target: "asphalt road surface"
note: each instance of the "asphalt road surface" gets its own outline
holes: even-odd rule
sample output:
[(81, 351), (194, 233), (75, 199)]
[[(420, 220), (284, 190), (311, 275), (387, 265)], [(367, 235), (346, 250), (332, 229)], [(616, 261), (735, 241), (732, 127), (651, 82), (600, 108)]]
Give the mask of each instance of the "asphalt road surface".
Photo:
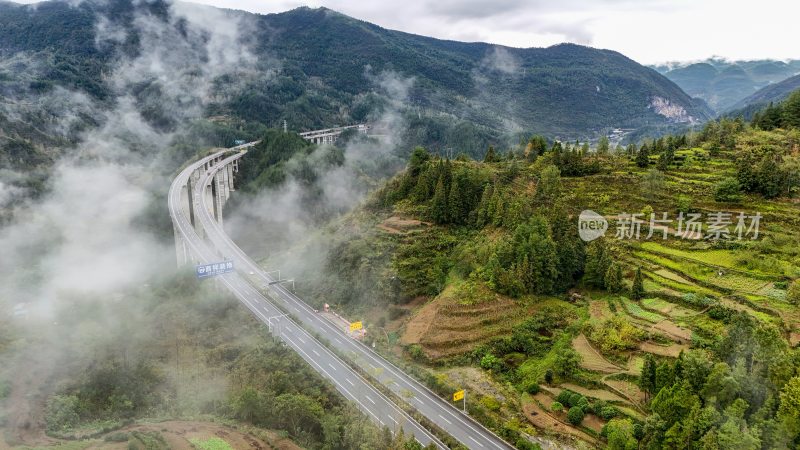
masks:
[[(324, 318), (248, 257), (227, 235), (220, 224), (213, 219), (213, 208), (205, 195), (195, 194), (195, 217), (205, 231), (206, 239), (201, 240), (180, 209), (173, 209), (173, 205), (179, 205), (180, 186), (188, 180), (191, 171), (206, 161), (201, 160), (186, 169), (174, 180), (170, 195), (170, 210), (177, 227), (182, 223), (181, 234), (185, 237), (194, 235), (192, 246), (205, 251), (203, 262), (219, 261), (223, 259), (232, 259), (239, 273), (221, 276), (224, 281), (251, 310), (265, 322), (274, 324), (277, 319), (267, 320), (273, 313), (276, 317), (282, 312), (273, 305), (281, 306), (305, 326), (321, 337), (340, 354), (345, 355), (371, 377), (403, 399), (412, 407), (468, 448), (475, 449), (511, 449), (515, 448), (463, 413), (452, 403), (440, 397), (360, 342), (348, 336), (346, 332)], [(355, 392), (354, 388), (356, 373), (345, 373), (346, 364), (340, 360), (341, 370), (334, 370), (326, 366), (330, 362), (318, 363), (325, 350), (323, 345), (306, 333), (300, 341), (296, 333), (304, 333), (301, 328), (286, 317), (281, 319), (285, 325), (291, 327), (292, 334), (287, 336), (288, 330), (283, 330), (287, 344), (297, 351), (316, 369), (333, 382), (340, 391), (377, 421), (393, 429), (401, 425), (397, 419), (397, 406), (387, 399), (380, 403), (374, 390), (365, 380), (361, 380), (364, 385)], [(201, 174), (192, 192), (203, 193), (216, 171), (230, 161), (243, 156), (237, 153)], [(404, 430), (411, 431), (424, 446), (431, 442), (444, 446), (426, 431), (420, 431), (421, 426), (409, 417), (405, 417)], [(336, 356), (328, 352), (332, 359), (339, 360)], [(349, 395), (340, 388), (347, 388)], [(314, 346), (313, 351), (306, 346)]]
[[(412, 435), (423, 445), (434, 443), (441, 449), (447, 448), (443, 443), (408, 414), (402, 410), (320, 342), (291, 320), (259, 291), (237, 273), (231, 273), (217, 277), (242, 303), (278, 337), (296, 352), (321, 375), (331, 381), (339, 392), (377, 423), (391, 429), (394, 433), (401, 428), (407, 436)], [(204, 158), (188, 167), (177, 176), (171, 186), (168, 200), (170, 213), (176, 230), (185, 239), (190, 250), (198, 263), (211, 263), (218, 262), (223, 258), (198, 235), (181, 206), (181, 187), (187, 183), (191, 172), (220, 153)], [(200, 208), (200, 198), (205, 196), (197, 195), (194, 200), (196, 215)]]

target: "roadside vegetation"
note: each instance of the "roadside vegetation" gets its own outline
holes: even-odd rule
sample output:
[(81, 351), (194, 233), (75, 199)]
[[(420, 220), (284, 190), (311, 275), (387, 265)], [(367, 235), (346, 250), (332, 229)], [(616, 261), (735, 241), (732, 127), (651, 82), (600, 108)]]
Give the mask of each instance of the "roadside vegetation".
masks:
[[(29, 433), (30, 420), (41, 414), (48, 437), (45, 442), (56, 443), (52, 438), (86, 442), (127, 442), (130, 449), (170, 448), (163, 436), (173, 425), (140, 431), (137, 425), (172, 420), (194, 421), (190, 428), (202, 428), (214, 422), (241, 430), (241, 438), (272, 446), (290, 440), (304, 448), (419, 448), (376, 426), (306, 364), (297, 354), (271, 338), (265, 327), (234, 299), (205, 283), (201, 284), (190, 273), (169, 274), (149, 285), (120, 294), (116, 299), (76, 298), (57, 312), (58, 322), (44, 339), (28, 341), (24, 330), (15, 326), (8, 329), (8, 345), (0, 355), (0, 418), (5, 417), (7, 442), (14, 446), (16, 433)], [(37, 352), (53, 348), (51, 366), (27, 365), (26, 352)], [(224, 439), (197, 438), (196, 448), (218, 449), (232, 448)], [(25, 396), (29, 378), (48, 381), (38, 391)]]

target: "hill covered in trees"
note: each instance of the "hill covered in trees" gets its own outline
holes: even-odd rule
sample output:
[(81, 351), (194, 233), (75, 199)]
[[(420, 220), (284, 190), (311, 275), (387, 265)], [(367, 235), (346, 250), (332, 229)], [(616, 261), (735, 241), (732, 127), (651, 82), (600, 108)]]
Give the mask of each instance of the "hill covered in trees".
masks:
[[(795, 397), (800, 380), (797, 347), (800, 342), (800, 272), (796, 242), (800, 236), (798, 132), (792, 107), (782, 110), (777, 126), (728, 118), (709, 123), (700, 133), (666, 137), (615, 148), (532, 137), (508, 153), (490, 147), (481, 160), (440, 158), (420, 147), (413, 151), (405, 171), (389, 181), (360, 208), (296, 242), (289, 250), (267, 255), (264, 265), (290, 267), (289, 261), (304, 261), (288, 271), (297, 276), (300, 295), (320, 305), (326, 303), (351, 320), (364, 320), (368, 342), (415, 373), (443, 397), (465, 386), (472, 395), (467, 407), (472, 415), (514, 443), (522, 436), (543, 434), (603, 448), (791, 448), (800, 438)], [(605, 237), (587, 243), (578, 237), (578, 215), (589, 208), (609, 222)], [(731, 220), (716, 233), (710, 222), (720, 212)], [(701, 228), (686, 229), (688, 216), (702, 221)], [(757, 214), (761, 223), (757, 237), (751, 223)], [(642, 222), (635, 230), (628, 225), (638, 216)]]
[(768, 104), (777, 104), (787, 99), (792, 93), (800, 88), (800, 74), (777, 83), (765, 87), (744, 99), (739, 102), (731, 108), (731, 112), (727, 114), (733, 116), (741, 114), (746, 118), (752, 118), (753, 113), (765, 108)]
[[(236, 20), (245, 31), (237, 45), (256, 58), (253, 64), (234, 77), (229, 74), (217, 79), (204, 115), (279, 127), (285, 119), (293, 130), (303, 130), (377, 119), (389, 112), (405, 119), (402, 138), (411, 145), (450, 146), (478, 155), (487, 144), (517, 143), (517, 132), (543, 132), (564, 137), (592, 136), (612, 127), (647, 127), (653, 131), (708, 118), (708, 111), (659, 74), (613, 51), (564, 44), (546, 48), (517, 49), (487, 44), (445, 41), (385, 29), (326, 9), (300, 8), (280, 14), (257, 15), (234, 11), (217, 12), (228, 19)], [(149, 33), (163, 25), (180, 31), (181, 19), (169, 3), (160, 1), (143, 3), (115, 0), (73, 3), (53, 1), (30, 7), (7, 2), (0, 4), (0, 92), (9, 104), (23, 105), (59, 87), (86, 94), (103, 105), (113, 106), (117, 91), (103, 76), (125, 60), (154, 51)], [(168, 130), (176, 126), (175, 111), (168, 111), (155, 99), (169, 88), (160, 80), (152, 79), (139, 85), (134, 96), (137, 107), (156, 128)], [(36, 140), (35, 129), (23, 129), (4, 139)], [(85, 126), (96, 126), (94, 115), (85, 115), (77, 121)], [(211, 37), (200, 34), (193, 41), (201, 43)]]

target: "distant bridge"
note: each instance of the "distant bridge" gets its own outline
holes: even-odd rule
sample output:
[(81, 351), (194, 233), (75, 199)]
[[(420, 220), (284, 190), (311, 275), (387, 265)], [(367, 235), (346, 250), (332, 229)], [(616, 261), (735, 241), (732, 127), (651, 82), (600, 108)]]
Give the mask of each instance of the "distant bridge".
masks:
[(302, 138), (315, 144), (329, 144), (335, 142), (344, 131), (354, 129), (359, 133), (366, 135), (371, 127), (366, 124), (358, 124), (355, 125), (323, 129), (299, 133)]

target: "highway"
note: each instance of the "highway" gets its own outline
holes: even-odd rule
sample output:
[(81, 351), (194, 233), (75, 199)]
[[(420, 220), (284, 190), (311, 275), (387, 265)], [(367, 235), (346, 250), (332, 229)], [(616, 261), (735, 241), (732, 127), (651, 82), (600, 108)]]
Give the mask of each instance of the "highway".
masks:
[[(257, 318), (269, 327), (271, 331), (296, 352), (321, 375), (332, 382), (338, 391), (375, 422), (396, 432), (401, 428), (407, 436), (412, 435), (424, 446), (433, 443), (440, 449), (447, 448), (442, 442), (384, 395), (324, 345), (289, 318), (259, 291), (236, 272), (217, 277)], [(182, 236), (198, 263), (214, 263), (223, 259), (198, 234), (181, 205), (182, 187), (189, 182), (191, 173), (213, 159), (231, 150), (225, 150), (208, 156), (187, 167), (174, 179), (169, 191), (168, 204), (171, 218), (178, 233)], [(202, 210), (207, 212), (200, 199), (207, 199), (200, 189), (193, 200), (196, 212)], [(213, 177), (213, 172), (225, 164), (229, 158), (212, 167), (209, 172)], [(232, 159), (240, 157), (242, 153), (237, 153)]]
[[(260, 303), (273, 303), (288, 311), (305, 326), (324, 339), (340, 354), (344, 355), (370, 376), (404, 400), (413, 408), (465, 446), (472, 449), (514, 449), (507, 443), (454, 406), (451, 402), (443, 399), (360, 342), (349, 337), (345, 332), (321, 316), (252, 260), (227, 236), (222, 227), (213, 217), (213, 206), (209, 204), (207, 196), (195, 194), (195, 215), (202, 227), (208, 243), (201, 241), (208, 249), (216, 260), (227, 258), (233, 260), (239, 273), (235, 278), (227, 275), (222, 279), (235, 279), (234, 288), (247, 291)], [(216, 172), (230, 160), (241, 157), (242, 153), (237, 153), (201, 174), (194, 187), (193, 192), (204, 193)], [(330, 374), (337, 387), (343, 383), (339, 372)], [(187, 219), (186, 224), (191, 232), (197, 236)], [(269, 298), (251, 294), (265, 292)], [(359, 397), (355, 402), (363, 404), (365, 397)], [(299, 352), (308, 351), (302, 346), (296, 348)], [(177, 177), (172, 187), (181, 185)], [(191, 167), (204, 164), (203, 159)], [(427, 443), (415, 433), (420, 442)], [(174, 193), (170, 192), (170, 202)], [(293, 329), (301, 327), (293, 324)], [(184, 179), (188, 181), (188, 172)]]

